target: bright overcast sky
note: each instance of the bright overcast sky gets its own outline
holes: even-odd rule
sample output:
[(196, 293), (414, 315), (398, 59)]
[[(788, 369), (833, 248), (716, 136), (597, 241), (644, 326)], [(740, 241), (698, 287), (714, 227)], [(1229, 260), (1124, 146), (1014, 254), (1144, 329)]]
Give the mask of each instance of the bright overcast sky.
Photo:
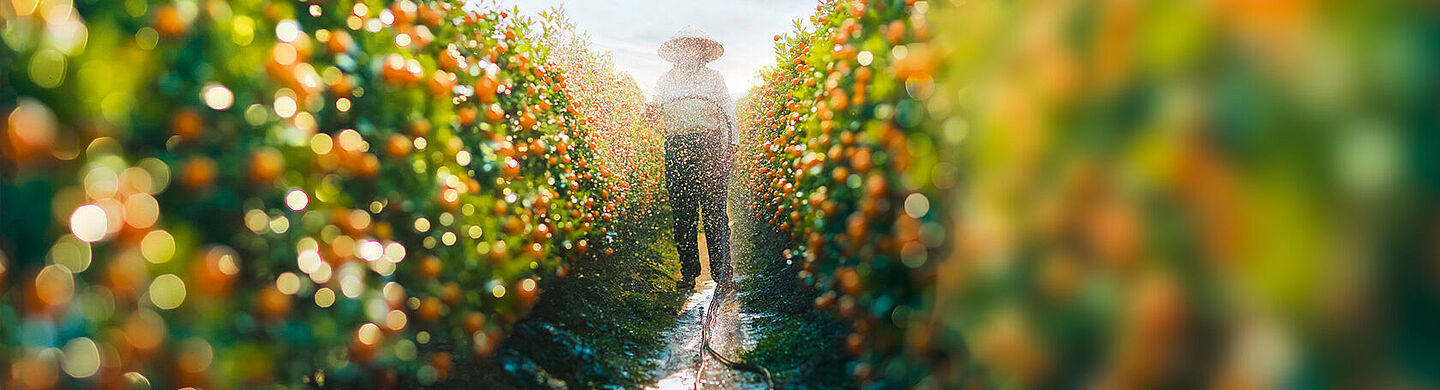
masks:
[(760, 68), (775, 61), (773, 36), (793, 29), (792, 20), (809, 17), (818, 1), (813, 0), (739, 0), (733, 1), (678, 0), (498, 0), (506, 9), (518, 4), (523, 13), (532, 15), (563, 3), (567, 15), (580, 31), (590, 33), (592, 48), (613, 52), (615, 63), (619, 69), (633, 75), (641, 88), (650, 96), (660, 75), (672, 65), (658, 57), (657, 48), (683, 26), (694, 24), (725, 46), (725, 56), (707, 65), (721, 72), (734, 95), (741, 95), (756, 83), (753, 77)]

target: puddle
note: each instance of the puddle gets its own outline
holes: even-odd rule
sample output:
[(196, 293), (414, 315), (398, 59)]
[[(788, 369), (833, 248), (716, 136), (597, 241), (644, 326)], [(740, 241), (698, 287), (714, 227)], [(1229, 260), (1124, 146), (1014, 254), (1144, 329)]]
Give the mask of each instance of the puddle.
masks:
[(646, 389), (695, 389), (699, 377), (697, 373), (701, 367), (702, 357), (701, 335), (704, 316), (714, 297), (716, 284), (713, 280), (700, 282), (698, 287), (684, 302), (674, 327), (661, 333), (665, 341), (665, 348), (654, 362), (654, 376), (662, 378), (654, 385)]
[(655, 368), (651, 375), (660, 379), (646, 389), (681, 389), (714, 388), (765, 389), (766, 385), (761, 375), (729, 367), (705, 352), (702, 342), (705, 335), (704, 324), (707, 313), (714, 316), (709, 329), (711, 348), (732, 360), (738, 358), (742, 352), (753, 348), (756, 341), (749, 326), (754, 314), (743, 311), (741, 306), (733, 291), (719, 291), (721, 300), (717, 301), (717, 284), (712, 280), (703, 280), (686, 300), (681, 309), (674, 327), (662, 333), (666, 347), (653, 362)]

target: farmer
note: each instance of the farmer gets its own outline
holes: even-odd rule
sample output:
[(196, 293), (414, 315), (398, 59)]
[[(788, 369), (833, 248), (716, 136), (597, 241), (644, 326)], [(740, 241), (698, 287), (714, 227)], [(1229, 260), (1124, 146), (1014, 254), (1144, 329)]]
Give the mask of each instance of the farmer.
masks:
[(716, 281), (727, 282), (730, 275), (728, 251), (729, 237), (728, 218), (726, 214), (726, 187), (733, 164), (732, 156), (738, 143), (738, 133), (734, 113), (734, 103), (720, 73), (704, 65), (724, 55), (724, 47), (694, 26), (686, 26), (658, 48), (659, 56), (675, 65), (658, 79), (654, 101), (646, 105), (652, 116), (663, 118), (665, 140), (665, 167), (666, 185), (674, 217), (676, 247), (682, 267), (682, 278), (677, 284), (677, 289), (691, 289), (701, 271), (697, 238), (697, 223), (703, 217), (710, 266)]

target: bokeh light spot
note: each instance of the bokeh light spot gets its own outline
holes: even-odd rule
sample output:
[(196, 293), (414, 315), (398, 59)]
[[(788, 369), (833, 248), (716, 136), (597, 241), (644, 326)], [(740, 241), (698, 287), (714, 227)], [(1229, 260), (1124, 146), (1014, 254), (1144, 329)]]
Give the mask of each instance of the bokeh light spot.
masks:
[(323, 261), (318, 251), (312, 249), (308, 249), (299, 252), (297, 256), (297, 266), (299, 270), (308, 274), (313, 274), (321, 268)]
[(141, 243), (141, 248), (142, 256), (148, 261), (155, 264), (160, 264), (168, 262), (173, 256), (176, 250), (176, 244), (172, 235), (164, 230), (154, 230), (145, 235)]
[(59, 86), (64, 80), (66, 69), (67, 61), (63, 53), (53, 49), (46, 49), (33, 54), (29, 63), (29, 75), (31, 80), (37, 85), (43, 88), (54, 88)]
[(373, 323), (364, 323), (357, 331), (357, 339), (362, 343), (366, 345), (374, 345), (380, 341), (381, 335), (381, 331), (377, 325)]
[(308, 204), (309, 199), (305, 192), (299, 189), (295, 189), (288, 192), (286, 196), (286, 203), (287, 207), (294, 211), (299, 211), (305, 209)]
[(135, 35), (136, 44), (141, 48), (145, 50), (150, 50), (155, 48), (158, 43), (159, 37), (158, 31), (153, 28), (147, 26), (139, 29)]
[(922, 218), (929, 213), (930, 203), (928, 198), (922, 194), (918, 193), (913, 193), (905, 199), (904, 204), (906, 214), (913, 218)]
[(383, 245), (377, 241), (369, 239), (361, 240), (357, 248), (359, 257), (367, 261), (375, 261), (381, 258), (384, 253)]
[(277, 39), (285, 43), (293, 42), (298, 39), (302, 32), (299, 24), (294, 20), (287, 19), (277, 23), (275, 30)]
[(36, 296), (44, 303), (58, 306), (69, 302), (74, 293), (74, 281), (71, 270), (62, 265), (50, 265), (43, 268), (35, 277), (35, 284)]
[(333, 290), (327, 287), (326, 288), (322, 288), (316, 291), (314, 295), (314, 299), (317, 306), (323, 308), (328, 308), (335, 302), (336, 296)]
[(134, 228), (143, 229), (153, 226), (158, 220), (160, 211), (158, 202), (150, 195), (146, 193), (138, 193), (127, 196), (124, 205), (124, 216), (126, 224)]
[(93, 204), (86, 204), (77, 208), (72, 214), (70, 218), (70, 227), (74, 236), (85, 242), (96, 242), (106, 238), (109, 223), (108, 218), (105, 212), (100, 206)]
[(276, 284), (277, 290), (286, 295), (293, 295), (299, 291), (301, 281), (297, 274), (290, 272), (285, 272), (278, 276), (276, 280)]
[(297, 103), (294, 97), (285, 95), (281, 95), (276, 97), (273, 104), (274, 112), (279, 116), (283, 118), (292, 118), (297, 112)]
[(186, 286), (181, 278), (173, 274), (165, 274), (158, 277), (150, 284), (149, 291), (150, 300), (157, 307), (161, 309), (168, 310), (178, 308), (184, 301), (187, 295)]
[(227, 110), (233, 105), (234, 101), (233, 93), (229, 89), (222, 85), (214, 84), (210, 84), (202, 89), (202, 98), (207, 106), (214, 110)]
[(238, 15), (231, 20), (233, 25), (231, 38), (232, 42), (239, 46), (246, 46), (253, 42), (255, 24), (254, 19), (244, 15)]
[(100, 369), (101, 359), (99, 348), (94, 341), (86, 337), (81, 337), (68, 341), (63, 350), (62, 370), (73, 378), (86, 378), (94, 375)]
[(118, 190), (119, 186), (119, 177), (117, 173), (108, 167), (102, 166), (95, 166), (87, 171), (83, 181), (86, 194), (92, 199), (102, 199), (114, 196)]
[(333, 139), (328, 134), (322, 133), (317, 133), (311, 137), (310, 143), (311, 149), (316, 155), (323, 155), (329, 153), (333, 146)]
[(407, 251), (403, 245), (397, 242), (392, 242), (385, 245), (384, 250), (384, 258), (393, 263), (399, 263), (405, 258)]
[(201, 373), (207, 371), (214, 360), (214, 350), (210, 343), (203, 339), (199, 338), (189, 338), (182, 342), (179, 349), (179, 354), (178, 364), (183, 371), (194, 373)]
[(89, 243), (82, 241), (71, 235), (66, 235), (58, 239), (49, 252), (49, 258), (52, 263), (64, 266), (73, 272), (82, 272), (88, 269), (92, 262), (92, 249)]
[(397, 309), (389, 311), (386, 316), (386, 327), (392, 330), (397, 331), (402, 330), (407, 323), (407, 315), (402, 311)]

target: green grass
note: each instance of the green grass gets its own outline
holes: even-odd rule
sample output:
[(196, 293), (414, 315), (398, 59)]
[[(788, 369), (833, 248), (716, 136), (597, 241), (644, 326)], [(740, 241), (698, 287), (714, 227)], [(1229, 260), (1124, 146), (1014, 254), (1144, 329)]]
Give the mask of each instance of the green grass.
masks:
[(503, 381), (515, 387), (553, 387), (563, 384), (570, 387), (634, 387), (657, 380), (651, 377), (650, 362), (660, 350), (662, 342), (661, 332), (673, 326), (684, 296), (674, 290), (674, 275), (678, 273), (678, 264), (668, 222), (670, 217), (667, 207), (647, 206), (658, 210), (642, 220), (619, 223), (613, 256), (597, 255), (578, 262), (570, 276), (547, 287), (530, 315), (518, 323), (490, 366), (502, 374)]
[(847, 328), (829, 314), (816, 311), (812, 305), (818, 292), (802, 288), (798, 282), (795, 266), (786, 264), (781, 252), (788, 243), (780, 233), (772, 231), (751, 218), (740, 218), (735, 228), (736, 273), (750, 276), (737, 283), (736, 289), (746, 312), (752, 313), (752, 331), (758, 336), (755, 348), (740, 355), (741, 359), (771, 370), (777, 388), (842, 388), (850, 385), (842, 352)]

